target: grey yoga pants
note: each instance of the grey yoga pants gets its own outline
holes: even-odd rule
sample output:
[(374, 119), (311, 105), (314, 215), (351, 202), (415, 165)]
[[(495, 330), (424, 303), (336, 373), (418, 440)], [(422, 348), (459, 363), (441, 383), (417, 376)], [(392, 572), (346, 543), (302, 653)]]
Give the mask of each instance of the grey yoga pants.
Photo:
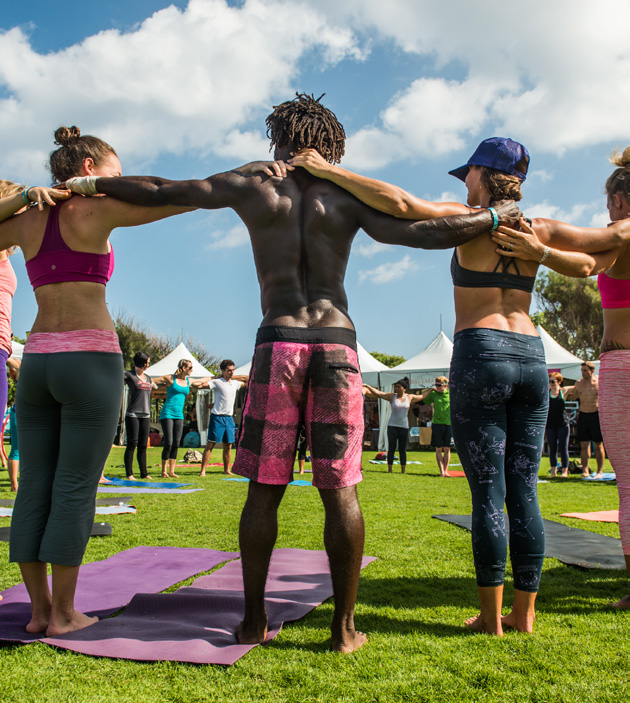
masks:
[(95, 501), (99, 478), (111, 448), (121, 407), (123, 366), (122, 355), (114, 353), (81, 351), (44, 354), (24, 354), (16, 400), (16, 411), (19, 418), (20, 481), (11, 524), (10, 543), (10, 562), (44, 562), (67, 566), (80, 566), (91, 532), (95, 511)]

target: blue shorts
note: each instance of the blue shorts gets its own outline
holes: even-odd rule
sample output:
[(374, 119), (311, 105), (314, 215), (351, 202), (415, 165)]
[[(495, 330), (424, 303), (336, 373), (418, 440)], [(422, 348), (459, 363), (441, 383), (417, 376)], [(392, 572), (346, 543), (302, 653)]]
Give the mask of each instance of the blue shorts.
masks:
[(218, 415), (211, 412), (210, 417), (207, 442), (220, 442), (226, 444), (233, 444), (235, 441), (235, 424), (232, 415)]

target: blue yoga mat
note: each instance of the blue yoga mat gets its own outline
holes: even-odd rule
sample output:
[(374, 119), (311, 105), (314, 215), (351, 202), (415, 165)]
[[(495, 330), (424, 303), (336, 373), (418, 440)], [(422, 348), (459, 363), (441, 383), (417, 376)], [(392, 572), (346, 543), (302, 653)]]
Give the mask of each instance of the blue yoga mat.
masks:
[(580, 480), (584, 481), (590, 481), (594, 482), (611, 481), (616, 480), (616, 474), (613, 472), (609, 473), (603, 473), (601, 478), (595, 478), (595, 474), (593, 474)]
[(152, 481), (132, 480), (121, 479), (112, 477), (104, 477), (109, 481), (109, 485), (129, 487), (139, 487), (156, 488), (173, 489), (191, 485), (193, 484), (187, 483), (163, 482)]
[[(125, 493), (140, 494), (185, 494), (205, 490), (201, 488), (191, 489), (167, 489), (159, 488), (155, 489), (131, 487), (132, 488), (125, 488)], [(115, 486), (105, 486), (101, 485), (98, 489), (98, 493), (120, 493), (122, 489)]]
[[(312, 486), (312, 483), (310, 481), (302, 480), (296, 480), (289, 483), (288, 485), (305, 486)], [(249, 478), (239, 477), (232, 478), (227, 478), (221, 479), (227, 481), (232, 481), (249, 482)]]

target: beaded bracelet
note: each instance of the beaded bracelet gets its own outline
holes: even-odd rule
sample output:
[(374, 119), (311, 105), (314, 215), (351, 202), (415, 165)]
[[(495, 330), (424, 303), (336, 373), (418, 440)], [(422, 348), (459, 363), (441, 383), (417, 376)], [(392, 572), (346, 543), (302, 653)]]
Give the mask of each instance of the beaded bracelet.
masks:
[(30, 188), (25, 187), (21, 193), (23, 201), (25, 205), (29, 205), (32, 203), (31, 202), (28, 196), (28, 191), (29, 193)]
[(490, 231), (494, 231), (498, 228), (499, 224), (499, 220), (498, 215), (496, 211), (493, 207), (489, 207), (488, 210), (489, 210), (493, 220), (493, 225)]

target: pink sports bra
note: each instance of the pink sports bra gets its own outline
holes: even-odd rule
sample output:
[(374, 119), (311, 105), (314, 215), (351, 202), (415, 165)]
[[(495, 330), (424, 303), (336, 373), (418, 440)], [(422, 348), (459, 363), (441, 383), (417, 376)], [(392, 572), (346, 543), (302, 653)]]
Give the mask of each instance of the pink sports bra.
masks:
[(108, 254), (97, 254), (72, 250), (63, 239), (59, 225), (59, 215), (63, 204), (58, 202), (55, 207), (50, 208), (43, 240), (38, 253), (26, 263), (27, 274), (34, 289), (47, 284), (72, 281), (83, 281), (94, 282), (106, 285), (110, 279), (114, 268), (114, 254), (112, 248)]
[(630, 307), (630, 280), (613, 278), (604, 273), (600, 273), (597, 280), (602, 302), (603, 309), (622, 308)]

